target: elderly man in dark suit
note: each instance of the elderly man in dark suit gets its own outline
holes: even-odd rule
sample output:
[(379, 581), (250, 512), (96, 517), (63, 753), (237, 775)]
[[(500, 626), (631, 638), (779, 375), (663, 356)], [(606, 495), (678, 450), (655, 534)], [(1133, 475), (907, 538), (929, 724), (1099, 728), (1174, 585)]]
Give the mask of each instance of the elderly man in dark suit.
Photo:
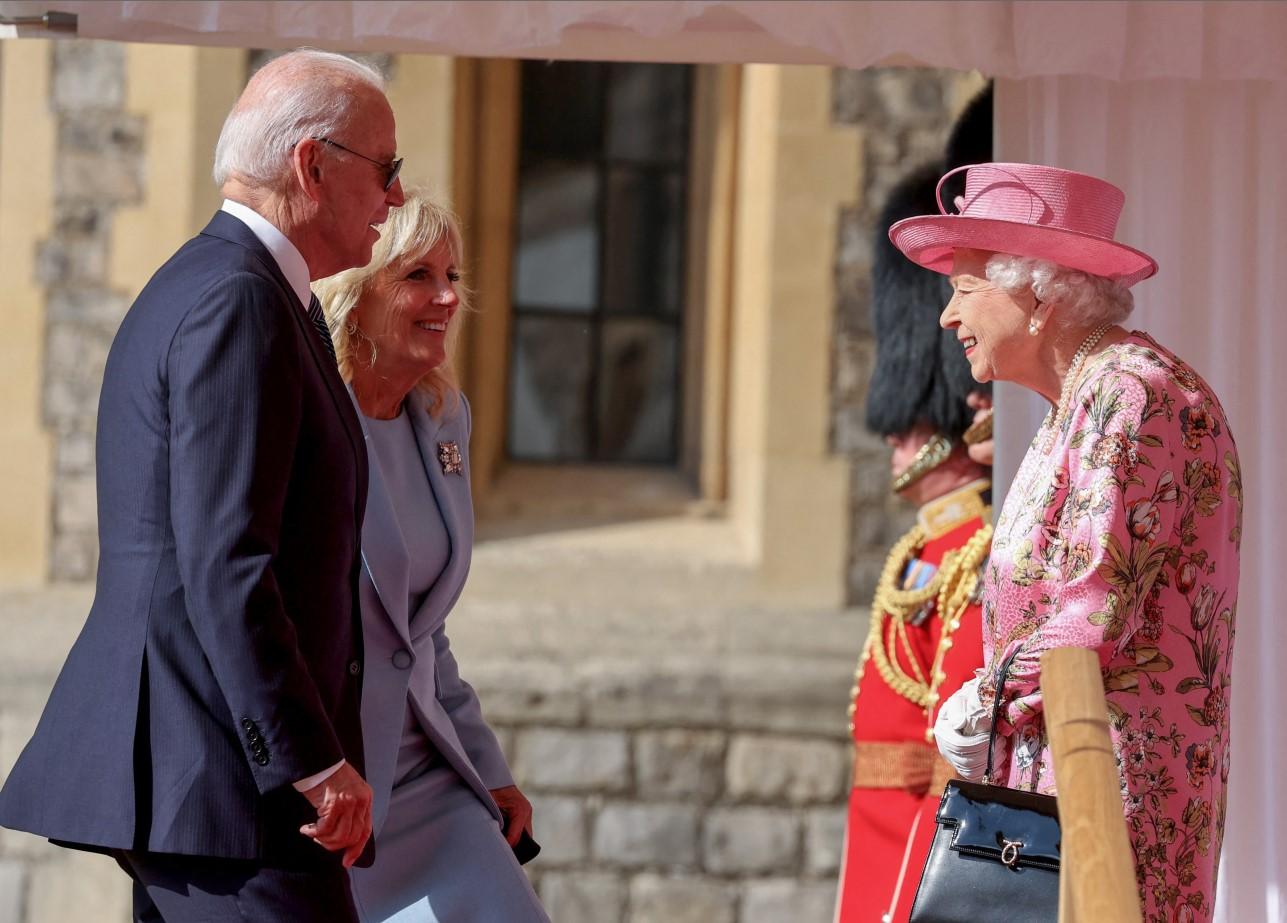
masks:
[(215, 176), (227, 201), (206, 227), (159, 269), (128, 312), (116, 336), (105, 371), (98, 418), (97, 475), (101, 557), (94, 603), (35, 732), (0, 793), (0, 824), (113, 855), (135, 881), (135, 919), (141, 921), (356, 921), (345, 868), (362, 859), (370, 833), (371, 791), (362, 778), (360, 614), (356, 600), (361, 521), (368, 487), (365, 448), (310, 281), (366, 262), (390, 207), (402, 204), (393, 116), (376, 71), (342, 56), (304, 50), (276, 58), (254, 76), (227, 120), (216, 150)]

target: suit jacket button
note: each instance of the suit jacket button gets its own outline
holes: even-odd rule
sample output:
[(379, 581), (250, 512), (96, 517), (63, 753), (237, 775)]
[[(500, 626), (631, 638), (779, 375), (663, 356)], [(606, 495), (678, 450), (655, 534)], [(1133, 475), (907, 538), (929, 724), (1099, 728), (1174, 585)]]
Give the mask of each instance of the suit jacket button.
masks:
[(266, 753), (261, 752), (255, 756), (255, 762), (261, 766), (266, 766), (270, 760)]
[(356, 676), (361, 672), (361, 664), (356, 660), (352, 660), (348, 666), (349, 675)]
[(243, 729), (249, 733), (253, 732), (256, 726), (254, 722), (247, 718), (243, 718), (241, 722)]
[(398, 649), (392, 656), (392, 663), (396, 668), (405, 670), (411, 666), (413, 658), (408, 650), (404, 649)]

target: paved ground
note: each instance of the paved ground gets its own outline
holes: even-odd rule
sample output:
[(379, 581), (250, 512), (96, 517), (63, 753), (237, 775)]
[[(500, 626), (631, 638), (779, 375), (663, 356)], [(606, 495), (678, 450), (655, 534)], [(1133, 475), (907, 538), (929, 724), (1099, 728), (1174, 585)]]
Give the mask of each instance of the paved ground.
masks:
[[(463, 674), (478, 687), (491, 720), (515, 727), (550, 704), (581, 700), (583, 711), (595, 709), (597, 689), (648, 700), (631, 720), (642, 727), (657, 699), (670, 699), (671, 708), (705, 710), (716, 697), (722, 702), (707, 721), (755, 731), (807, 732), (835, 738), (843, 733), (844, 697), (864, 619), (854, 612), (798, 611), (757, 602), (753, 573), (744, 566), (733, 534), (722, 520), (689, 515), (604, 525), (543, 520), (540, 529), (519, 519), (508, 519), (504, 528), (481, 529), (469, 585), (448, 627)], [(54, 676), (89, 606), (91, 590), (74, 587), (0, 593), (0, 775), (7, 773), (34, 724)], [(59, 923), (126, 920), (124, 883), (102, 858), (66, 853), (31, 837), (0, 831), (0, 923)], [(563, 715), (554, 724), (595, 724), (597, 719)]]

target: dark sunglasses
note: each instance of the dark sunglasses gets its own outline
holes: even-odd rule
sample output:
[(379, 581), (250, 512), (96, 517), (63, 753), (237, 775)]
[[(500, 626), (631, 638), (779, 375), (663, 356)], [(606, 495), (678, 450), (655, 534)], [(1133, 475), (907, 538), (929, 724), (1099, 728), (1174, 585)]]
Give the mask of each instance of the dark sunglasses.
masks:
[(312, 140), (334, 147), (374, 164), (384, 170), (386, 175), (384, 190), (388, 191), (397, 179), (403, 163), (403, 158), (396, 158), (390, 163), (384, 163), (352, 150), (326, 137), (315, 137)]

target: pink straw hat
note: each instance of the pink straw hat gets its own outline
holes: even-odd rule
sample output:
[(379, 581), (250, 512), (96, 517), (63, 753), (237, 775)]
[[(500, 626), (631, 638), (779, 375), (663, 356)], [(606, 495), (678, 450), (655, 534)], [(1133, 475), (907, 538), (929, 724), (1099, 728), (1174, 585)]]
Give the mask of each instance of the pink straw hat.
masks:
[[(903, 219), (890, 227), (889, 236), (896, 247), (915, 263), (942, 274), (950, 274), (956, 248), (967, 248), (1048, 260), (1062, 266), (1116, 280), (1128, 287), (1157, 273), (1157, 263), (1151, 257), (1113, 239), (1125, 196), (1121, 189), (1097, 177), (1049, 166), (1011, 163), (986, 163), (954, 169), (940, 179), (936, 192), (940, 214)], [(947, 214), (941, 199), (942, 182), (960, 170), (966, 170), (965, 195), (956, 198), (957, 215)]]

